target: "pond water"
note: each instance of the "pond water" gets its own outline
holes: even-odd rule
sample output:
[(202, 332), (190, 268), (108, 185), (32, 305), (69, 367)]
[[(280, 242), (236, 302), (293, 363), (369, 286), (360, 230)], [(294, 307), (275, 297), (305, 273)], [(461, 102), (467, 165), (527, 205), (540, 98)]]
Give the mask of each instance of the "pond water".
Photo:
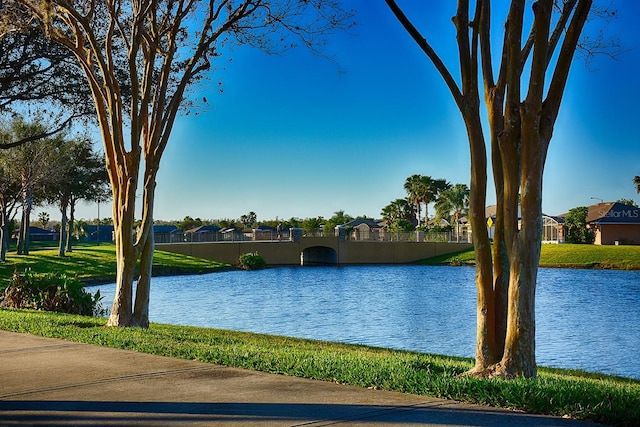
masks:
[[(153, 279), (150, 307), (150, 321), (160, 323), (200, 326), (368, 345), (432, 353), (473, 357), (475, 349), (475, 270), (471, 267), (389, 265), (385, 266), (286, 267), (255, 271), (230, 271), (198, 276), (161, 277)], [(536, 303), (537, 334), (536, 354), (538, 365), (580, 369), (640, 379), (640, 271), (540, 269)], [(99, 288), (106, 305), (110, 306), (116, 287), (112, 284), (90, 288), (92, 292)]]

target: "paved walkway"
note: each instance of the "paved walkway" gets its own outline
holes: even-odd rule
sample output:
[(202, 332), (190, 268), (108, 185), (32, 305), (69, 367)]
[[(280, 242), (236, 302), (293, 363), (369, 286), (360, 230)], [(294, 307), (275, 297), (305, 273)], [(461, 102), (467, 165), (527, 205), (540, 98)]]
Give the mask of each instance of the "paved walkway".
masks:
[(227, 426), (366, 426), (547, 426), (586, 427), (595, 425), (568, 419), (538, 416), (400, 393), (364, 389), (331, 383), (256, 372), (191, 361), (175, 359), (2, 331), (0, 333), (0, 425), (154, 425), (163, 426), (204, 425)]

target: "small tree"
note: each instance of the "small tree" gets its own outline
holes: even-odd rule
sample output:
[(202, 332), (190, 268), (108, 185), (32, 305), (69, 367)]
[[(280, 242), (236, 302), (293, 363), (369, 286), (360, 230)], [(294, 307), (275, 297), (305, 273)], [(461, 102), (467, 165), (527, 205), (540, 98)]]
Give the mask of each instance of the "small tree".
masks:
[[(8, 250), (9, 240), (12, 230), (13, 219), (21, 198), (21, 183), (18, 177), (15, 173), (15, 165), (8, 150), (2, 150), (0, 153), (0, 262), (6, 261), (6, 254)], [(0, 132), (5, 132), (3, 128)]]
[[(55, 154), (62, 143), (62, 135), (58, 134), (53, 138), (48, 138), (35, 142), (26, 143), (6, 150), (5, 158), (8, 166), (6, 172), (10, 178), (19, 189), (19, 201), (22, 212), (17, 248), (17, 254), (24, 255), (29, 255), (31, 211), (38, 201), (44, 198), (44, 185), (55, 176), (60, 167), (59, 161), (55, 158)], [(19, 116), (15, 116), (10, 125), (10, 134), (17, 141), (25, 136), (40, 133), (47, 125), (39, 118), (29, 122)]]
[(595, 235), (592, 229), (588, 227), (587, 221), (588, 213), (588, 207), (583, 206), (570, 209), (565, 218), (566, 241), (569, 243), (582, 244), (593, 244), (595, 237)]
[(384, 221), (389, 225), (398, 220), (407, 221), (415, 228), (415, 208), (409, 199), (404, 199), (398, 198), (393, 201), (384, 207), (381, 212), (381, 215)]
[(635, 186), (637, 193), (640, 194), (640, 176), (635, 176), (633, 180), (633, 182)]
[(108, 179), (105, 167), (101, 156), (93, 150), (91, 140), (87, 138), (77, 138), (72, 140), (68, 140), (59, 148), (58, 157), (59, 173), (51, 180), (46, 197), (50, 203), (57, 204), (61, 213), (61, 227), (59, 251), (60, 256), (65, 256), (66, 252), (72, 251), (72, 246), (76, 204), (79, 200), (100, 201), (108, 200)]
[(247, 214), (242, 215), (239, 221), (243, 224), (244, 228), (250, 228), (254, 226), (257, 222), (257, 214), (252, 211)]
[(446, 218), (450, 217), (455, 224), (456, 236), (456, 240), (459, 241), (459, 219), (468, 213), (469, 201), (469, 187), (465, 184), (455, 184), (454, 186), (443, 191), (439, 195), (435, 205), (437, 217)]
[(40, 223), (43, 229), (47, 229), (46, 228), (50, 220), (50, 216), (49, 213), (43, 211), (38, 214), (38, 220)]
[(203, 222), (200, 218), (195, 218), (195, 219), (189, 216), (185, 216), (183, 220), (177, 223), (177, 228), (184, 232), (195, 228), (198, 227), (202, 226)]
[(324, 231), (327, 233), (331, 233), (337, 226), (345, 224), (355, 219), (351, 215), (346, 214), (344, 210), (340, 210), (336, 211), (332, 217), (325, 221), (324, 226)]

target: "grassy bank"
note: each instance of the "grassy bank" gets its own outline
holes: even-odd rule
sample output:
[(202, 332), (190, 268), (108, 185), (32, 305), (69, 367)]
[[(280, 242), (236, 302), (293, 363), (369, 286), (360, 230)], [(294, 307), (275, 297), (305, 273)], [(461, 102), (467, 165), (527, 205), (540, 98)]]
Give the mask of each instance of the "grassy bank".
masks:
[[(115, 280), (116, 263), (115, 256), (115, 246), (111, 244), (103, 244), (99, 245), (80, 245), (74, 248), (73, 252), (68, 252), (66, 257), (58, 257), (58, 249), (46, 249), (34, 250), (27, 256), (20, 256), (10, 253), (7, 257), (7, 262), (0, 265), (0, 289), (15, 271), (21, 272), (28, 268), (36, 272), (50, 272), (71, 274), (88, 283), (103, 283)], [(198, 274), (219, 270), (227, 265), (198, 258), (155, 250), (153, 268), (153, 274), (157, 276), (163, 275)]]
[[(640, 246), (610, 246), (563, 244), (544, 244), (541, 250), (540, 266), (545, 267), (568, 268), (595, 268), (636, 270), (640, 269)], [(433, 265), (445, 264), (462, 265), (471, 265), (475, 262), (473, 249), (465, 251), (431, 258), (423, 261), (424, 264)]]
[(559, 416), (568, 416), (612, 425), (633, 426), (640, 424), (640, 381), (562, 370), (541, 369), (538, 380), (517, 380), (511, 381), (462, 378), (457, 375), (472, 367), (472, 360), (376, 348), (211, 329), (153, 324), (148, 330), (133, 328), (106, 328), (104, 319), (41, 312), (0, 309), (0, 329), (27, 333), (160, 355), (201, 361), (273, 373), (444, 398)]

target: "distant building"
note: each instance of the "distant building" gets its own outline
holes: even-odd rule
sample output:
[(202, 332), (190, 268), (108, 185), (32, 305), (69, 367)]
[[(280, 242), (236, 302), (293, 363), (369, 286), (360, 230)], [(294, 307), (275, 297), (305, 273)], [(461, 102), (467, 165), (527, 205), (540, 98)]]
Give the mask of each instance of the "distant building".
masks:
[(342, 230), (350, 230), (351, 234), (350, 238), (354, 240), (377, 240), (382, 238), (381, 233), (383, 236), (385, 227), (382, 221), (371, 220), (359, 218), (361, 219), (355, 219), (346, 223), (336, 227), (336, 234), (339, 235)]
[(265, 225), (261, 225), (251, 230), (251, 236), (253, 240), (273, 240), (277, 239), (277, 228), (275, 227)]
[(96, 225), (84, 225), (85, 236), (84, 241), (97, 242), (112, 242), (114, 239), (114, 225), (106, 225), (101, 224), (100, 226)]
[(640, 208), (616, 202), (608, 202), (606, 203), (599, 203), (588, 207), (587, 223), (589, 227), (593, 229), (595, 233), (595, 239), (594, 244), (602, 245), (625, 244), (629, 244), (640, 245)]
[(220, 240), (220, 234), (221, 228), (217, 226), (213, 225), (208, 225), (204, 226), (201, 226), (185, 231), (184, 236), (184, 240), (191, 242), (212, 242)]
[[(30, 226), (29, 229), (30, 241), (54, 241), (59, 240), (59, 233), (55, 231), (51, 230), (46, 230), (39, 227), (34, 226)], [(20, 232), (20, 229), (14, 231), (13, 235), (11, 236), (13, 240), (17, 239)]]
[(174, 225), (154, 225), (153, 228), (154, 235), (154, 239), (155, 243), (170, 243), (179, 242), (183, 241), (183, 233)]

